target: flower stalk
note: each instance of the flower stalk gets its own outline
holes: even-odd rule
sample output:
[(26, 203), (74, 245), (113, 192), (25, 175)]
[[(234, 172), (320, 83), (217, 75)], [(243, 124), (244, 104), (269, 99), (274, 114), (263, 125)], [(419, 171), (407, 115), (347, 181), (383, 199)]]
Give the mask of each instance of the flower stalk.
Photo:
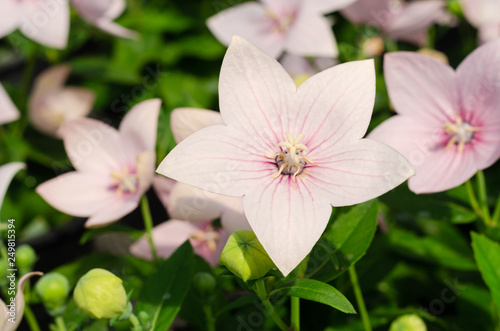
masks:
[(350, 278), (354, 291), (356, 299), (361, 316), (365, 331), (370, 331), (372, 330), (369, 317), (366, 308), (364, 300), (362, 294), (361, 287), (360, 287), (356, 271), (354, 265), (349, 267), (349, 274)]
[(151, 251), (153, 258), (154, 261), (157, 261), (158, 259), (155, 246), (153, 241), (152, 232), (153, 226), (153, 222), (149, 205), (148, 200), (146, 195), (143, 195), (141, 199), (141, 209), (143, 217), (145, 228), (145, 233), (150, 245)]
[(264, 280), (263, 279), (259, 279), (255, 284), (256, 288), (256, 292), (258, 296), (262, 302), (265, 308), (268, 313), (273, 319), (277, 326), (283, 331), (288, 331), (289, 327), (287, 326), (276, 312), (273, 306), (270, 301), (267, 297), (267, 292), (265, 286)]

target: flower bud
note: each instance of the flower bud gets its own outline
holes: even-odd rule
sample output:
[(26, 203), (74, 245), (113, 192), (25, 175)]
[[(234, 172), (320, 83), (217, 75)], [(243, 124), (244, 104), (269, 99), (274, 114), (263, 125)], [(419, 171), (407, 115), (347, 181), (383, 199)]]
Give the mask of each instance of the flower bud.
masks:
[(24, 244), (17, 247), (15, 258), (16, 256), (16, 264), (23, 274), (32, 270), (32, 268), (35, 263), (37, 258), (36, 255), (35, 250), (30, 246), (26, 244)]
[(243, 230), (235, 232), (230, 236), (222, 253), (220, 260), (221, 264), (227, 267), (234, 274), (245, 281), (263, 277), (268, 271), (275, 267), (274, 264), (261, 244), (256, 237), (253, 231)]
[(107, 270), (97, 268), (91, 270), (86, 274), (80, 278), (75, 288), (74, 295), (75, 302), (79, 309), (89, 316), (96, 319), (109, 319), (121, 315), (126, 309), (128, 300), (125, 290), (122, 284), (122, 280)]
[(36, 284), (35, 289), (37, 293), (42, 300), (46, 308), (50, 315), (55, 316), (59, 315), (64, 312), (66, 306), (66, 302), (70, 289), (69, 283), (68, 279), (64, 276), (60, 274), (55, 272), (51, 272), (46, 274), (40, 278)]
[(406, 315), (402, 315), (392, 322), (389, 331), (427, 331), (427, 328), (425, 324), (419, 316), (414, 314), (408, 314)]
[(209, 300), (211, 296), (214, 292), (216, 288), (217, 283), (215, 278), (212, 274), (205, 272), (200, 272), (195, 275), (193, 281), (195, 290), (202, 300)]

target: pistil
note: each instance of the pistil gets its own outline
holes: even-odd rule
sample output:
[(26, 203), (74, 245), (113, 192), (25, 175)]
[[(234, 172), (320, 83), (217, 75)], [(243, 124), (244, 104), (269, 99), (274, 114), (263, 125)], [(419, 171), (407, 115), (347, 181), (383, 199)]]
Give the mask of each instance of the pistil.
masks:
[(452, 145), (457, 144), (457, 149), (459, 153), (463, 152), (465, 145), (471, 141), (475, 132), (480, 131), (480, 127), (475, 127), (467, 123), (463, 122), (462, 118), (458, 114), (456, 117), (455, 123), (447, 123), (443, 126), (445, 131), (450, 137), (446, 147), (446, 151), (450, 149)]
[(291, 180), (295, 182), (295, 177), (301, 173), (306, 165), (307, 164), (315, 165), (308, 159), (302, 155), (302, 152), (308, 152), (308, 147), (300, 143), (304, 136), (301, 132), (296, 138), (293, 138), (292, 133), (286, 132), (287, 141), (278, 143), (278, 148), (282, 147), (285, 149), (272, 156), (266, 156), (266, 157), (275, 159), (276, 163), (279, 168), (278, 172), (272, 178), (276, 178), (280, 175), (288, 175), (293, 174)]
[(138, 182), (138, 178), (137, 174), (133, 172), (126, 166), (124, 166), (122, 172), (116, 171), (111, 172), (111, 184), (114, 189), (116, 189), (116, 194), (119, 198), (125, 193), (135, 193), (137, 189)]

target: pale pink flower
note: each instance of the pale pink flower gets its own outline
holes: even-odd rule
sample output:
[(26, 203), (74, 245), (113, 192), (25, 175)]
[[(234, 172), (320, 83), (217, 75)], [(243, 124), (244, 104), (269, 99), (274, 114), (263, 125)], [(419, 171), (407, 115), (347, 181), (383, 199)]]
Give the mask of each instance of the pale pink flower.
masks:
[(154, 177), (156, 137), (158, 116), (161, 102), (158, 98), (142, 102), (130, 110), (123, 120), (118, 131), (104, 123), (93, 119), (85, 118), (66, 121), (63, 125), (62, 135), (67, 154), (76, 170), (59, 176), (40, 185), (36, 190), (47, 202), (57, 209), (68, 214), (80, 217), (89, 217), (86, 226), (92, 227), (102, 226), (119, 219), (129, 213), (137, 207), (141, 197), (150, 186)]
[(27, 37), (43, 45), (59, 49), (65, 49), (67, 45), (70, 22), (70, 14), (68, 0), (28, 0), (0, 0), (0, 38), (5, 36), (18, 29)]
[(228, 45), (234, 34), (240, 35), (253, 43), (265, 52), (277, 59), (284, 51), (293, 54), (307, 56), (337, 57), (338, 53), (335, 39), (331, 29), (331, 24), (324, 14), (340, 10), (356, 0), (262, 0), (258, 2), (246, 2), (220, 12), (207, 20), (207, 24), (210, 30), (221, 43)]
[(64, 121), (84, 117), (88, 115), (92, 109), (95, 98), (95, 93), (88, 89), (76, 87), (63, 87), (70, 73), (71, 69), (69, 65), (60, 65), (51, 68), (43, 72), (36, 78), (30, 100), (29, 107), (29, 113), (30, 121), (35, 128), (46, 134), (60, 139), (62, 138), (60, 130)]
[(106, 32), (113, 35), (120, 37), (133, 39), (138, 37), (137, 32), (128, 29), (121, 26), (113, 21), (120, 16), (124, 11), (126, 7), (126, 3), (125, 0), (71, 0), (73, 5), (80, 16), (85, 20)]
[(434, 23), (442, 21), (448, 14), (444, 11), (445, 1), (439, 0), (432, 0), (414, 1), (410, 2), (399, 0), (359, 0), (350, 6), (342, 10), (342, 14), (355, 24), (364, 24), (378, 28), (384, 34), (391, 38), (408, 42), (421, 46), (427, 42), (427, 30)]
[(4, 165), (0, 166), (0, 209), (1, 211), (2, 204), (9, 185), (15, 175), (19, 170), (24, 169), (26, 165), (20, 162), (12, 162)]
[(12, 306), (9, 301), (7, 306), (1, 299), (0, 302), (0, 330), (5, 331), (13, 331), (17, 329), (21, 324), (22, 319), (24, 312), (25, 305), (25, 301), (23, 292), (27, 282), (30, 278), (36, 275), (41, 276), (44, 274), (40, 272), (32, 272), (25, 275), (18, 280), (17, 292), (15, 298), (13, 309), (14, 310), (12, 314), (8, 306)]
[(0, 82), (0, 125), (1, 125), (17, 120), (20, 116), (19, 111), (12, 101)]
[(461, 2), (464, 14), (467, 19), (472, 25), (478, 29), (480, 42), (483, 43), (493, 40), (500, 37), (500, 1), (496, 0), (461, 0)]
[(313, 75), (334, 65), (339, 62), (333, 58), (323, 57), (318, 57), (310, 59), (304, 57), (291, 54), (285, 54), (280, 58), (279, 62), (295, 82), (297, 86)]
[(390, 118), (375, 129), (368, 137), (388, 144), (406, 156), (418, 174), (409, 180), (409, 188), (416, 193), (430, 193), (443, 191), (460, 185), (473, 176), (478, 170), (487, 168), (500, 158), (500, 97), (498, 72), (500, 72), (500, 40), (482, 46), (469, 55), (459, 66), (456, 72), (449, 66), (430, 57), (410, 52), (402, 52), (390, 53), (385, 56), (385, 77), (391, 101), (399, 115)]
[(245, 213), (253, 230), (275, 264), (286, 275), (299, 264), (310, 251), (323, 232), (331, 215), (332, 207), (356, 204), (379, 196), (406, 180), (413, 172), (407, 161), (398, 153), (386, 145), (363, 138), (369, 124), (375, 95), (375, 72), (372, 60), (341, 64), (313, 76), (297, 88), (289, 75), (276, 61), (242, 38), (235, 36), (229, 47), (222, 65), (219, 86), (220, 111), (224, 125), (214, 125), (196, 132), (183, 141), (163, 160), (157, 171), (161, 174), (208, 191), (235, 197), (242, 197)]

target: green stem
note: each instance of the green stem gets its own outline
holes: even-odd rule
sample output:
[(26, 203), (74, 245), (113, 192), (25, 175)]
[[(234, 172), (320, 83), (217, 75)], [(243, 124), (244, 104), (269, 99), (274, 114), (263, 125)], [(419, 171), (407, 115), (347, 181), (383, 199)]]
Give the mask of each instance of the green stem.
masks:
[(478, 217), (482, 218), (482, 212), (476, 197), (474, 191), (471, 181), (472, 180), (468, 180), (465, 184), (469, 199), (471, 206), (476, 214), (478, 215)]
[(300, 331), (300, 298), (291, 296), (291, 326), (294, 331)]
[(372, 330), (369, 317), (366, 308), (359, 283), (354, 264), (349, 267), (349, 274), (356, 298), (358, 306), (362, 319), (365, 331), (370, 331)]
[(24, 311), (24, 315), (27, 322), (29, 326), (31, 331), (41, 331), (40, 327), (36, 318), (34, 314), (28, 304), (25, 304)]
[(146, 194), (145, 196), (144, 194), (141, 199), (141, 209), (143, 217), (145, 227), (146, 235), (150, 245), (152, 255), (155, 262), (158, 261), (156, 250), (153, 240), (152, 233), (153, 226), (153, 222), (149, 205)]
[(203, 309), (206, 317), (206, 325), (207, 331), (215, 331), (215, 319), (212, 311), (212, 307), (209, 305), (203, 305)]
[(129, 320), (131, 323), (133, 327), (132, 330), (135, 331), (142, 331), (143, 329), (142, 325), (141, 324), (136, 316), (137, 315), (131, 314), (129, 318)]
[(493, 226), (497, 226), (500, 219), (500, 196), (499, 194), (494, 212), (494, 213), (491, 219), (491, 223)]
[(267, 293), (263, 279), (260, 279), (255, 283), (256, 287), (256, 292), (258, 296), (261, 300), (264, 305), (264, 306), (267, 311), (279, 328), (283, 331), (287, 331), (289, 330), (288, 326), (287, 326), (276, 312), (273, 306), (267, 297)]
[(62, 316), (57, 316), (56, 318), (55, 316), (55, 320), (56, 326), (58, 331), (67, 331), (67, 329), (64, 320)]
[(27, 98), (31, 82), (35, 67), (36, 61), (40, 47), (39, 45), (34, 45), (32, 50), (27, 61), (26, 69), (24, 71), (22, 77), (22, 82), (21, 89), (19, 95), (18, 105), (21, 109), (25, 109), (26, 103)]
[(480, 203), (483, 215), (483, 218), (487, 226), (491, 226), (490, 215), (487, 199), (487, 192), (485, 179), (484, 174), (482, 171), (478, 171), (476, 175), (479, 193), (479, 203)]

